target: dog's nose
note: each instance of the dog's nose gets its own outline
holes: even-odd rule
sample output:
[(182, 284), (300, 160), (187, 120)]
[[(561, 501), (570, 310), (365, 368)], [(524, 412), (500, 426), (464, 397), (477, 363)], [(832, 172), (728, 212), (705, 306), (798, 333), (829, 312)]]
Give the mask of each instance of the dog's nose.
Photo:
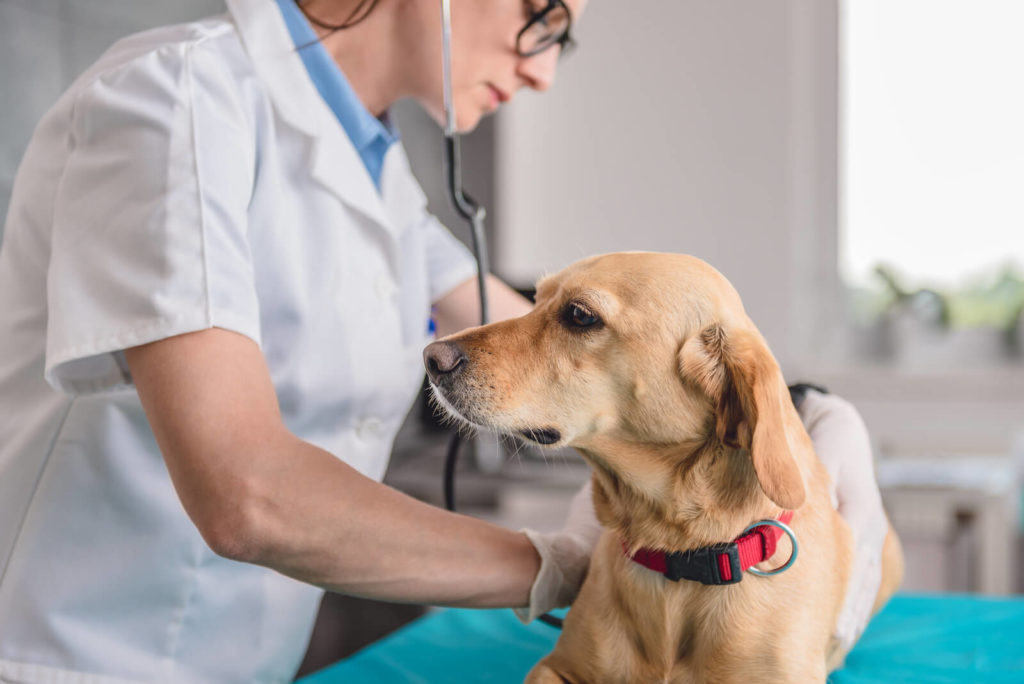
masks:
[(424, 362), (430, 380), (436, 384), (440, 384), (444, 381), (450, 379), (463, 370), (468, 363), (468, 358), (464, 351), (454, 342), (438, 341), (427, 346), (424, 351)]

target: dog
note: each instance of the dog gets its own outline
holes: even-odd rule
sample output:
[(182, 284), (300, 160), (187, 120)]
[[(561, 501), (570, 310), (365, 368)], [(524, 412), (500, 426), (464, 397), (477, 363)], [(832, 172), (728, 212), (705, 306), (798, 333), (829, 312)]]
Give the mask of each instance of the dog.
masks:
[[(535, 307), (526, 316), (466, 330), (430, 344), (423, 354), (436, 400), (453, 416), (472, 425), (515, 436), (545, 447), (574, 447), (591, 466), (594, 508), (605, 529), (555, 648), (527, 676), (529, 683), (688, 682), (822, 682), (846, 655), (832, 635), (843, 602), (853, 558), (852, 532), (830, 502), (830, 480), (792, 403), (777, 362), (743, 308), (739, 295), (722, 274), (694, 256), (630, 252), (589, 257), (538, 283)], [(798, 539), (799, 558), (784, 572), (768, 577), (750, 576), (721, 546), (746, 534), (747, 546), (761, 552), (755, 569), (767, 572), (785, 563), (796, 551), (775, 521), (785, 521)], [(902, 576), (902, 551), (890, 526), (883, 555), (883, 580), (875, 605), (877, 611), (895, 590)], [(683, 578), (666, 576), (666, 565)]]

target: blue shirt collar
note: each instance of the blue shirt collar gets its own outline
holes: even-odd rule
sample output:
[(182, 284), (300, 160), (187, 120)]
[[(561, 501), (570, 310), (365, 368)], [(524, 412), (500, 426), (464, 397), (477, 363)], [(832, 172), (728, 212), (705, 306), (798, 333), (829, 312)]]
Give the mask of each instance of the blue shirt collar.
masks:
[(395, 127), (371, 114), (355, 93), (344, 74), (322, 44), (294, 0), (276, 0), (293, 41), (312, 81), (326, 103), (333, 112), (357, 151), (378, 189), (385, 155), (390, 146), (398, 140), (398, 132)]

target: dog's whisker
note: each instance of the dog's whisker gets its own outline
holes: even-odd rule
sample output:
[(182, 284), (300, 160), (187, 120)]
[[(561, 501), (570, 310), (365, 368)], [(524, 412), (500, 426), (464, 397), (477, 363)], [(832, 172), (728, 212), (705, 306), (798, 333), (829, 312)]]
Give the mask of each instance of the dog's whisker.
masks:
[(510, 461), (514, 462), (521, 467), (522, 464), (522, 460), (520, 456), (520, 451), (518, 443), (513, 442), (512, 449), (510, 456)]

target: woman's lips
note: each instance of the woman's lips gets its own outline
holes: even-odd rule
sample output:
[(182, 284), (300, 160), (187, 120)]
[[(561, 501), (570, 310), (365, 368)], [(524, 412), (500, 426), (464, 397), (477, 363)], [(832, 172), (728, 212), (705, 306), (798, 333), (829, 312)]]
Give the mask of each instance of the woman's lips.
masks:
[(500, 104), (509, 100), (509, 96), (508, 95), (491, 84), (487, 84), (490, 97), (489, 109), (492, 111), (496, 110)]

